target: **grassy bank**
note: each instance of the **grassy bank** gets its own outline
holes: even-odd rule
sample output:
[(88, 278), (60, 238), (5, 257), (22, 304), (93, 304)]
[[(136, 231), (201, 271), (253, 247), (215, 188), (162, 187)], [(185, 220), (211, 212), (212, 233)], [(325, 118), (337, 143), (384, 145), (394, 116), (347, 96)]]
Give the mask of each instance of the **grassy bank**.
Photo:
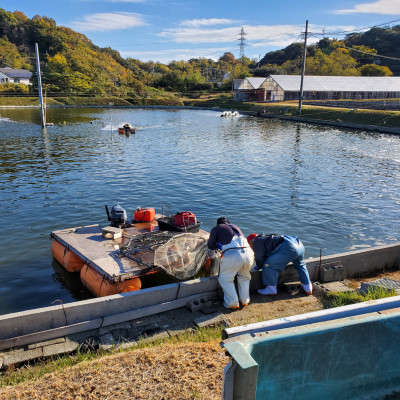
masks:
[[(330, 121), (393, 128), (400, 128), (400, 111), (369, 110), (303, 105), (301, 116), (298, 111), (298, 103), (294, 101), (290, 102), (264, 103), (239, 102), (233, 100), (231, 94), (199, 94), (194, 97), (187, 97), (176, 94), (159, 95), (149, 98), (139, 97), (135, 98), (103, 97), (65, 97), (47, 98), (47, 105), (88, 106), (178, 106), (215, 108), (266, 113), (272, 116), (282, 116), (307, 118), (319, 121)], [(37, 98), (31, 97), (0, 97), (0, 106), (38, 106), (39, 102)]]
[[(71, 106), (102, 106), (106, 107), (111, 106), (158, 106), (184, 106), (183, 101), (178, 97), (172, 96), (161, 96), (150, 98), (131, 98), (109, 97), (86, 97), (82, 96), (76, 97), (64, 97), (46, 98), (46, 104), (49, 106), (64, 106), (62, 105)], [(19, 107), (24, 106), (39, 106), (39, 99), (36, 97), (0, 97), (0, 106), (15, 106)]]
[(400, 128), (400, 111), (369, 110), (361, 109), (353, 109), (333, 107), (327, 107), (307, 105), (303, 105), (301, 115), (298, 111), (298, 102), (294, 101), (287, 102), (265, 103), (238, 102), (232, 100), (231, 96), (226, 95), (212, 96), (195, 99), (184, 99), (184, 105), (191, 106), (214, 107), (245, 111), (252, 111), (281, 116), (308, 118), (323, 121), (332, 121), (348, 123), (370, 125), (394, 128)]

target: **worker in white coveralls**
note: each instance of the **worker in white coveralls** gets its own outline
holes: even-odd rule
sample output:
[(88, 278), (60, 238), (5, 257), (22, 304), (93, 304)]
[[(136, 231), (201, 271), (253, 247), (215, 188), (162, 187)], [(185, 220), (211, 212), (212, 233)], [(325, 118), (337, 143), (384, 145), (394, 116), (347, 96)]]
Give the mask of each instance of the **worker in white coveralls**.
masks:
[[(254, 261), (254, 254), (241, 230), (235, 225), (230, 223), (226, 217), (220, 217), (217, 221), (217, 225), (211, 230), (209, 239), (207, 245), (208, 258), (214, 258), (219, 250), (221, 253), (221, 258), (218, 281), (224, 292), (224, 308), (235, 309), (239, 308), (239, 299), (242, 306), (247, 306), (250, 301), (249, 289), (251, 276), (250, 271)], [(237, 275), (239, 297), (236, 291), (234, 280)]]

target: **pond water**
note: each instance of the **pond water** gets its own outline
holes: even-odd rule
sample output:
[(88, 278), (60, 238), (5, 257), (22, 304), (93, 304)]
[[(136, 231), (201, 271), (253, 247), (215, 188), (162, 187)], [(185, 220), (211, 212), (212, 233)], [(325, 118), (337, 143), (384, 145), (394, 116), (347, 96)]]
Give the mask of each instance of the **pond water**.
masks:
[[(400, 185), (400, 137), (250, 117), (221, 118), (219, 112), (200, 110), (93, 108), (48, 109), (47, 120), (55, 123), (43, 133), (39, 124), (39, 109), (0, 109), (0, 142), (1, 168), (0, 191), (1, 250), (0, 255), (0, 314), (51, 305), (54, 300), (67, 302), (91, 297), (80, 284), (78, 276), (66, 272), (51, 258), (49, 234), (54, 230), (98, 223), (106, 225), (105, 203), (110, 206), (119, 203), (130, 215), (138, 206), (153, 207), (160, 213), (162, 206), (172, 211), (194, 210), (204, 230), (211, 230), (219, 216), (224, 215), (241, 227), (245, 235), (255, 232), (292, 234), (300, 237), (306, 248), (306, 258), (393, 243), (399, 241)], [(123, 121), (138, 127), (137, 134), (127, 137), (119, 135), (110, 128)]]

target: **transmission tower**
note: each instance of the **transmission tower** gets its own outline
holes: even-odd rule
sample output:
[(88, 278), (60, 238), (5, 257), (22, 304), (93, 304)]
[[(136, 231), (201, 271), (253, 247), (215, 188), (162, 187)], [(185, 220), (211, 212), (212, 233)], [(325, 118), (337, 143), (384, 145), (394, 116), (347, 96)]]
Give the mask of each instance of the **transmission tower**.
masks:
[(240, 42), (239, 46), (240, 52), (239, 51), (241, 61), (244, 57), (244, 48), (248, 45), (245, 43), (246, 39), (245, 38), (246, 34), (244, 31), (243, 27), (242, 26), (241, 31), (239, 34), (240, 38), (238, 39)]

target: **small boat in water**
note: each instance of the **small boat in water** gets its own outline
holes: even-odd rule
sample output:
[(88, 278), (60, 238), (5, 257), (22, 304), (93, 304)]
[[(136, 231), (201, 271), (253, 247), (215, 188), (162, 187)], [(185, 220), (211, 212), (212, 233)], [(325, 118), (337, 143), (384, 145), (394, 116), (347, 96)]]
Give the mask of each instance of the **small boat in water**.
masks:
[(119, 126), (118, 128), (118, 132), (119, 134), (123, 134), (128, 136), (131, 134), (135, 134), (136, 132), (136, 128), (132, 127), (129, 123), (127, 123), (122, 126)]

